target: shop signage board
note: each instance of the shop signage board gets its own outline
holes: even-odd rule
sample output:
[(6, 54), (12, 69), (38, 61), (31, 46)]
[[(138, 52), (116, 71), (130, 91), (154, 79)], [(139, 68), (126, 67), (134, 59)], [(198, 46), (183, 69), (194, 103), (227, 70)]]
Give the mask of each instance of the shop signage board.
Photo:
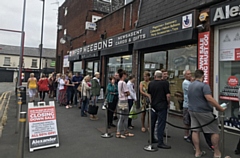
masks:
[(139, 41), (154, 37), (161, 36), (173, 33), (192, 28), (195, 26), (195, 13), (196, 12), (192, 11), (180, 15), (163, 20), (150, 25), (145, 27), (134, 30), (127, 32), (121, 34), (107, 39), (90, 44), (73, 50), (69, 52), (69, 60), (77, 60), (72, 56), (78, 56), (80, 55), (84, 57), (82, 58), (89, 57), (86, 55), (93, 52), (97, 52), (103, 49), (106, 49), (114, 47), (133, 43)]
[(204, 77), (205, 75), (204, 82), (208, 84), (209, 84), (210, 78), (210, 47), (210, 32), (201, 32), (203, 33), (199, 33), (198, 38), (198, 69), (200, 69), (204, 71)]
[(30, 152), (33, 152), (34, 150), (46, 148), (51, 147), (55, 147), (53, 146), (59, 147), (59, 140), (57, 127), (56, 118), (56, 113), (54, 101), (50, 101), (48, 106), (45, 102), (38, 102), (38, 105), (34, 105), (34, 103), (29, 103), (28, 106), (28, 111), (29, 131), (29, 148)]
[(69, 67), (68, 55), (65, 55), (63, 61), (63, 67)]
[(214, 6), (210, 8), (210, 25), (218, 25), (231, 22), (240, 20), (240, 1), (238, 0), (234, 0), (236, 1), (228, 1), (224, 3)]

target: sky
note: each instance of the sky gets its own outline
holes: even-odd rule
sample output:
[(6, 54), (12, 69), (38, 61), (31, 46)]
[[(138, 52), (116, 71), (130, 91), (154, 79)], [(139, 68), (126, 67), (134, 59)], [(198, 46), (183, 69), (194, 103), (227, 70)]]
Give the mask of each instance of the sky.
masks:
[[(40, 0), (26, 0), (25, 24), (25, 47), (39, 47), (41, 40), (41, 32), (42, 16), (42, 12), (43, 2)], [(0, 0), (0, 29), (4, 29), (21, 31), (22, 29), (23, 6), (24, 0)], [(55, 3), (58, 2), (60, 7), (65, 0), (45, 0), (45, 16), (44, 20), (43, 43), (43, 48), (56, 48), (57, 26), (57, 20), (58, 4)], [(0, 44), (9, 45), (20, 46), (21, 38), (20, 33), (5, 32), (0, 30)]]

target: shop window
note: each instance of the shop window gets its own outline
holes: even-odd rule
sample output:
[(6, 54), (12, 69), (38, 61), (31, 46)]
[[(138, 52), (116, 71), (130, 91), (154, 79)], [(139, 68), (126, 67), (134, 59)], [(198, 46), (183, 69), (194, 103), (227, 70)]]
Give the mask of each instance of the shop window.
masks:
[(143, 72), (145, 71), (149, 71), (151, 75), (151, 80), (155, 79), (154, 78), (154, 72), (157, 70), (166, 69), (168, 72), (168, 80), (170, 84), (171, 100), (170, 109), (172, 110), (181, 112), (183, 108), (183, 100), (182, 83), (184, 79), (183, 72), (185, 70), (190, 70), (193, 74), (197, 67), (197, 46), (195, 45), (189, 45), (187, 46), (182, 47), (175, 49), (171, 49), (171, 50), (155, 52), (144, 54), (143, 58), (143, 62), (141, 61), (141, 73), (141, 80), (143, 80)]
[(32, 59), (32, 66), (30, 67), (37, 68), (37, 59)]
[(73, 71), (74, 73), (79, 72), (83, 73), (82, 70), (82, 61), (77, 61), (79, 62), (74, 62), (73, 65)]
[(225, 124), (225, 125), (229, 126), (234, 127), (233, 121), (238, 118), (239, 120), (240, 118), (239, 100), (238, 97), (238, 90), (240, 86), (240, 70), (239, 72), (240, 66), (240, 27), (235, 27), (237, 28), (232, 28), (221, 30), (220, 29), (219, 40), (219, 77), (220, 103), (224, 102), (229, 104), (227, 109), (225, 112), (226, 117)]
[(195, 45), (190, 45), (179, 48), (170, 50), (168, 50), (168, 66), (167, 70), (168, 70), (169, 79), (168, 80), (170, 84), (170, 89), (171, 95), (170, 108), (171, 110), (182, 111), (183, 109), (183, 98), (182, 83), (184, 79), (183, 72), (185, 70), (190, 70), (192, 73), (192, 77), (194, 73), (194, 72), (197, 68), (197, 46)]
[(124, 56), (110, 57), (108, 61), (107, 68), (107, 74), (106, 83), (108, 83), (108, 77), (114, 76), (114, 75), (117, 71), (117, 70), (121, 68), (125, 70), (126, 71), (128, 75), (132, 74), (132, 55), (126, 55)]
[(86, 66), (86, 70), (84, 71), (86, 71), (86, 75), (92, 76), (93, 74), (93, 62), (87, 62)]
[(4, 58), (4, 62), (3, 66), (10, 66), (11, 64), (11, 58), (10, 57), (6, 57)]

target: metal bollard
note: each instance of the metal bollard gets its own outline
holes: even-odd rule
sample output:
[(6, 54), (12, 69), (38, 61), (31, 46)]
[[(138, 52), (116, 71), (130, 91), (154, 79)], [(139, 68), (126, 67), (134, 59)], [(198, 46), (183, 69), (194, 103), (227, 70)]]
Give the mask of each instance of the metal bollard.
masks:
[(28, 113), (24, 112), (20, 112), (20, 116), (19, 120), (20, 126), (19, 141), (18, 145), (17, 158), (24, 158), (24, 142), (25, 134), (26, 118), (26, 114)]
[(107, 106), (105, 112), (106, 110), (106, 132), (100, 136), (103, 138), (111, 138), (113, 135), (110, 133), (108, 133), (108, 108)]
[(16, 108), (17, 114), (17, 122), (15, 132), (15, 134), (17, 134), (19, 129), (19, 125), (20, 113), (22, 109), (22, 99), (23, 98), (19, 97), (17, 109)]
[(225, 141), (224, 138), (225, 140), (224, 133), (224, 121), (225, 113), (223, 112), (222, 111), (220, 116), (221, 120), (221, 152), (223, 156), (225, 155), (225, 151), (224, 146)]
[(153, 146), (152, 143), (152, 130), (151, 119), (151, 115), (152, 109), (150, 103), (149, 105), (149, 123), (150, 121), (149, 126), (149, 145), (145, 146), (144, 149), (144, 150), (152, 152), (159, 150)]

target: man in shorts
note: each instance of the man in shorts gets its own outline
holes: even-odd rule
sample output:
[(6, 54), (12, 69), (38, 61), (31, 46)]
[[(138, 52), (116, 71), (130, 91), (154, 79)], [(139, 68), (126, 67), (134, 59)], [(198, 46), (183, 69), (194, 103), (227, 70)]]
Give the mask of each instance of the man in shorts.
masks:
[[(196, 70), (195, 73), (195, 81), (189, 85), (188, 91), (189, 107), (189, 111), (191, 118), (191, 128), (198, 127), (208, 123), (210, 121), (214, 119), (213, 110), (214, 106), (217, 110), (222, 112), (225, 111), (225, 108), (222, 108), (212, 96), (210, 86), (204, 83), (203, 84), (204, 78), (204, 72), (201, 70)], [(193, 131), (192, 136), (192, 140), (194, 144), (196, 150), (195, 151), (195, 157), (201, 157), (201, 156), (206, 154), (206, 152), (200, 150), (199, 141), (200, 143), (200, 131), (206, 133), (211, 133), (211, 140), (214, 147), (214, 157), (221, 157), (221, 153), (219, 149), (219, 133), (218, 122), (216, 119), (214, 122), (209, 125), (195, 129), (191, 130)]]

